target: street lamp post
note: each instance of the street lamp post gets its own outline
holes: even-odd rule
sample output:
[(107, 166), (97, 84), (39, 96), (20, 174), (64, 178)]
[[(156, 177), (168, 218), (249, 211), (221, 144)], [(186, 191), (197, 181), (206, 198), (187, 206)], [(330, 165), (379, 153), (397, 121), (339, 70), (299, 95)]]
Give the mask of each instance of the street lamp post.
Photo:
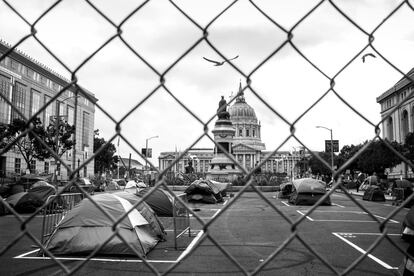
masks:
[[(334, 161), (333, 156), (334, 158), (333, 149), (333, 130), (329, 128), (322, 126), (316, 126), (316, 128), (322, 128), (330, 131), (330, 139), (331, 149), (330, 147), (331, 151), (331, 165), (333, 171), (334, 168)], [(331, 180), (333, 180), (333, 173), (331, 176)]]
[[(146, 146), (145, 157), (147, 157), (148, 157), (148, 141), (154, 138), (158, 138), (159, 136), (157, 135), (155, 136), (153, 136), (146, 139)], [(147, 158), (146, 158), (145, 165), (145, 170), (147, 169), (147, 165), (148, 163)]]

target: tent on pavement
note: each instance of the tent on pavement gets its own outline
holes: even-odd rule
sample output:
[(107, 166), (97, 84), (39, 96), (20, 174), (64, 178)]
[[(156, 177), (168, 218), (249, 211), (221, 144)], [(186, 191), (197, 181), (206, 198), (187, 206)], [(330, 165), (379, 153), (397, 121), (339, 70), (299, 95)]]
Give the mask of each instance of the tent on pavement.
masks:
[[(297, 205), (311, 205), (315, 204), (318, 200), (326, 194), (325, 182), (316, 179), (310, 178), (304, 178), (302, 179), (297, 179), (292, 182), (293, 186), (293, 190), (288, 202)], [(331, 205), (331, 201), (329, 195), (320, 205)]]
[[(167, 191), (163, 190), (160, 188), (158, 188), (148, 195), (144, 200), (154, 211), (158, 216), (167, 217), (172, 217), (173, 215), (173, 197)], [(152, 189), (148, 187), (137, 192), (137, 196), (141, 197), (145, 196)]]
[(401, 231), (402, 231), (401, 236), (402, 239), (409, 242), (413, 242), (414, 240), (414, 206), (412, 206), (406, 215), (403, 221)]
[(117, 182), (113, 181), (110, 181), (107, 186), (106, 189), (107, 191), (120, 190), (120, 187)]
[(6, 200), (10, 206), (14, 208), (16, 212), (21, 213), (31, 213), (35, 212), (37, 208), (41, 207), (44, 203), (45, 202), (34, 193), (24, 192), (19, 192), (21, 193), (14, 194), (8, 197)]
[(137, 186), (137, 182), (133, 181), (135, 180), (131, 180), (127, 182), (125, 186), (125, 189), (134, 188), (138, 187)]
[(367, 190), (369, 186), (376, 185), (376, 187), (379, 183), (378, 179), (376, 175), (372, 175), (374, 176), (369, 176), (364, 180), (360, 186), (359, 190), (363, 191)]
[(293, 184), (290, 182), (286, 182), (288, 183), (282, 183), (280, 186), (280, 192), (278, 194), (278, 198), (283, 199), (287, 199), (291, 196), (293, 189)]
[[(127, 211), (132, 210), (118, 225), (119, 234), (123, 237), (122, 241), (117, 235), (107, 242), (97, 253), (100, 255), (137, 255), (143, 257), (160, 241), (165, 240), (166, 235), (161, 224), (154, 213), (144, 201), (135, 208), (133, 206), (140, 199), (135, 195), (124, 192), (116, 192), (118, 193), (96, 195), (91, 198), (104, 210), (110, 214), (115, 220), (125, 215)], [(52, 253), (57, 255), (88, 254), (100, 247), (113, 233), (113, 222), (100, 210), (96, 206), (90, 199), (85, 198), (68, 213), (62, 220), (47, 241), (45, 247)]]
[(375, 185), (370, 185), (365, 191), (363, 195), (363, 200), (370, 201), (385, 201), (385, 198), (384, 193), (380, 188), (379, 186)]
[(223, 195), (229, 184), (228, 183), (224, 183), (208, 180), (200, 179), (194, 181), (189, 185), (185, 191), (188, 201), (198, 201), (206, 203), (210, 203), (214, 204), (223, 201)]
[(46, 202), (49, 196), (56, 194), (56, 188), (52, 185), (44, 181), (39, 181), (32, 185), (32, 186), (28, 191), (28, 193), (34, 194), (36, 196), (41, 200), (44, 202), (42, 203)]

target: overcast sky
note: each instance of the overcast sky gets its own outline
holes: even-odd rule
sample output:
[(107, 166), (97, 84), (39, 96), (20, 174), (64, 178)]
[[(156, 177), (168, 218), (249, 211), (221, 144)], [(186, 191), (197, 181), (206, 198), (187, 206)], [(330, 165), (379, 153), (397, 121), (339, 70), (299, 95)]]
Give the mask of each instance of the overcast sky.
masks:
[[(101, 106), (118, 120), (159, 85), (159, 77), (117, 38), (80, 69), (77, 75), (80, 84), (96, 95)], [(252, 87), (272, 108), (290, 122), (294, 121), (330, 88), (330, 81), (314, 68), (289, 45), (285, 46), (252, 75)], [(184, 16), (168, 1), (149, 1), (122, 26), (123, 38), (159, 72), (163, 72), (202, 36), (202, 31)], [(217, 67), (201, 58), (222, 59), (204, 40), (165, 75), (167, 89), (205, 123), (215, 114), (221, 94), (227, 99), (238, 90), (239, 82), (246, 86), (246, 79), (228, 64)], [(209, 41), (228, 58), (240, 55), (232, 63), (247, 75), (287, 39), (287, 34), (269, 21), (248, 1), (240, 0), (209, 27)], [(45, 44), (72, 70), (116, 32), (115, 28), (103, 18), (84, 1), (71, 0), (60, 3), (36, 25), (37, 37)], [(329, 77), (333, 77), (368, 44), (368, 37), (336, 11), (329, 2), (325, 2), (293, 30), (293, 42), (307, 58)], [(175, 99), (163, 89), (159, 89), (122, 124), (122, 132), (137, 149), (145, 147), (146, 138), (160, 136), (149, 141), (155, 158), (163, 151), (185, 150), (203, 133), (203, 125), (178, 104)], [(372, 49), (368, 48), (349, 65), (335, 80), (335, 90), (349, 103), (374, 124), (380, 121), (380, 107), (375, 99), (396, 83), (402, 76), (377, 55)], [(296, 135), (312, 150), (324, 150), (324, 140), (330, 138), (329, 131), (314, 127), (318, 125), (333, 129), (334, 139), (338, 139), (341, 147), (348, 144), (357, 144), (374, 137), (374, 128), (340, 101), (337, 96), (331, 92), (296, 123)], [(405, 4), (375, 34), (374, 47), (405, 73), (413, 67), (414, 39), (414, 12)], [(369, 33), (400, 4), (398, 0), (344, 0), (334, 2), (365, 31)], [(250, 90), (245, 90), (246, 101), (254, 108), (262, 126), (262, 139), (268, 150), (273, 150), (281, 144), (289, 134), (290, 127), (257, 98)], [(320, 1), (268, 1), (254, 1), (275, 21), (288, 30)], [(187, 0), (175, 2), (201, 26), (205, 26), (232, 1), (201, 1)], [(15, 14), (8, 6), (0, 2), (0, 37), (12, 45), (30, 32), (30, 27)], [(134, 9), (140, 5), (139, 1), (101, 1), (91, 1), (117, 25)], [(31, 37), (18, 48), (68, 78), (70, 74)], [(31, 23), (55, 1), (20, 1), (8, 1)], [(115, 124), (97, 108), (95, 115), (95, 127), (108, 140), (115, 132)], [(119, 149), (125, 158), (131, 152), (133, 157), (140, 159), (122, 140)], [(210, 139), (204, 138), (194, 147), (214, 147)], [(292, 139), (281, 149), (290, 150), (300, 144)], [(361, 55), (373, 52), (377, 58), (369, 57), (362, 63)], [(210, 132), (214, 125), (214, 121), (208, 125)], [(157, 165), (157, 158), (151, 160)]]

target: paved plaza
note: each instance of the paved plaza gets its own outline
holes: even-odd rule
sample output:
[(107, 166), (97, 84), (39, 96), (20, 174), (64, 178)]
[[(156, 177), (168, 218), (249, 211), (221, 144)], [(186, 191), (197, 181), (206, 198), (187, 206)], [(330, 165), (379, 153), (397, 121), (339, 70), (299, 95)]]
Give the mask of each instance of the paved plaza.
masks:
[[(222, 204), (192, 204), (191, 206), (205, 222), (215, 216), (219, 217), (208, 229), (209, 235), (240, 263), (246, 271), (252, 272), (289, 239), (292, 234), (291, 225), (254, 192), (244, 193), (229, 209), (222, 213), (219, 211), (232, 199), (227, 197)], [(301, 238), (339, 271), (343, 271), (365, 252), (380, 235), (378, 224), (367, 214), (342, 193), (336, 193), (332, 195), (332, 206), (320, 206), (300, 223), (296, 229)], [(209, 238), (202, 239), (204, 231), (195, 218), (191, 218), (191, 238), (187, 234), (179, 237), (179, 250), (174, 250), (171, 219), (162, 218), (168, 237), (168, 241), (159, 243), (147, 257), (148, 262), (161, 272), (178, 263), (173, 271), (172, 275), (241, 275), (242, 273)], [(292, 239), (274, 259), (265, 265), (259, 275), (331, 275), (332, 273), (318, 258), (297, 239)], [(63, 274), (60, 267), (52, 260), (36, 256), (37, 249), (29, 238), (25, 237), (10, 248), (1, 258), (2, 268), (2, 275), (58, 275)], [(349, 275), (394, 275), (403, 258), (403, 254), (396, 249), (389, 241), (383, 240)], [(134, 275), (138, 272), (142, 275), (153, 274), (145, 264), (137, 258), (131, 257), (117, 258), (105, 256), (95, 256), (76, 273), (80, 275)], [(275, 193), (264, 193), (265, 197), (275, 204), (284, 215), (294, 221), (306, 214), (310, 206), (292, 206), (285, 200), (278, 199)], [(0, 217), (0, 226), (2, 230), (1, 249), (11, 243), (21, 231), (20, 223), (12, 216)], [(362, 201), (362, 197), (354, 196), (360, 202), (380, 221), (384, 220), (396, 207), (389, 201), (379, 203)], [(391, 240), (405, 249), (408, 245), (399, 238), (402, 219), (407, 211), (404, 207), (387, 225), (387, 232)], [(77, 266), (84, 260), (85, 256), (66, 256), (57, 259), (70, 268)], [(35, 237), (40, 236), (41, 217), (36, 217), (26, 226)]]

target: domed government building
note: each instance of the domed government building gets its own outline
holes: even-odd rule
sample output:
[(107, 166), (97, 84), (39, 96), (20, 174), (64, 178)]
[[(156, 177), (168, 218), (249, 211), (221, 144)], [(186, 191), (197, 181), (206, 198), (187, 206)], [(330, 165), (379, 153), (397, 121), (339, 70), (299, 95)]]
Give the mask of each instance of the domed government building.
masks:
[[(238, 162), (248, 171), (252, 170), (257, 163), (265, 159), (273, 151), (266, 151), (266, 147), (261, 138), (262, 131), (260, 122), (257, 117), (254, 108), (248, 104), (242, 90), (240, 82), (238, 96), (234, 102), (228, 109), (229, 119), (234, 129), (234, 134), (232, 138), (230, 151)], [(284, 151), (279, 151), (273, 154), (261, 167), (262, 172), (285, 173), (289, 176), (297, 176), (299, 173), (299, 169), (296, 165), (303, 157), (308, 156), (304, 150), (292, 151), (294, 152)], [(212, 169), (211, 162), (217, 152), (217, 149), (209, 148), (193, 148), (187, 152), (187, 156), (181, 159), (171, 170), (176, 173), (183, 172), (188, 164), (188, 160), (192, 160), (195, 172), (207, 173)], [(169, 166), (182, 152), (172, 151), (170, 152), (161, 152), (159, 159), (159, 169), (163, 170)]]

